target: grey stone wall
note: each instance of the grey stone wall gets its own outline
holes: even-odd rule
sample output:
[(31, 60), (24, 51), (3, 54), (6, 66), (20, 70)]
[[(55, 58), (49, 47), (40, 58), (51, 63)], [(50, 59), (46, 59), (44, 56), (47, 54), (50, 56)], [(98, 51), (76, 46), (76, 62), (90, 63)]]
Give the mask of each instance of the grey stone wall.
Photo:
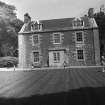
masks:
[(22, 34), (18, 36), (19, 46), (19, 68), (26, 68), (31, 67), (32, 63), (32, 54), (31, 56), (32, 50), (32, 46), (31, 41), (28, 35), (22, 35)]
[[(60, 32), (63, 34), (62, 39), (62, 44), (60, 45), (54, 45), (52, 39), (52, 32), (44, 33), (40, 33), (41, 38), (40, 40), (41, 44), (40, 42), (41, 60), (41, 64), (42, 66), (46, 66), (47, 64), (49, 49), (50, 48), (58, 48), (58, 49), (62, 47), (66, 49), (66, 53), (65, 53), (68, 59), (68, 65), (76, 66), (81, 65), (95, 65), (95, 58), (94, 47), (94, 43), (93, 41), (94, 39), (92, 30), (84, 30), (84, 43), (80, 44), (79, 45), (75, 43), (75, 35), (74, 31)], [(76, 50), (78, 47), (78, 45), (81, 49), (82, 47), (85, 53), (84, 56), (85, 54), (85, 60), (83, 61), (78, 61), (76, 58)], [(34, 50), (34, 47), (33, 48)]]
[(100, 49), (99, 38), (99, 34), (98, 29), (93, 29), (94, 37), (94, 45), (95, 57), (95, 61), (96, 65), (100, 65)]
[[(26, 34), (22, 35), (22, 34), (18, 36), (19, 38), (19, 67), (28, 68), (30, 68), (31, 67), (33, 62), (32, 51), (39, 51), (40, 53), (40, 61), (38, 66), (45, 67), (43, 66), (47, 66), (47, 62), (49, 53), (49, 49), (52, 48), (57, 48), (57, 49), (61, 48), (65, 48), (66, 51), (65, 52), (68, 64), (66, 65), (71, 66), (75, 66), (88, 65), (86, 66), (99, 65), (100, 63), (100, 54), (98, 32), (97, 30), (88, 29), (86, 30), (80, 30), (84, 32), (84, 43), (77, 44), (75, 41), (75, 31), (72, 30), (68, 31), (61, 32), (62, 34), (62, 43), (59, 45), (55, 45), (53, 44), (52, 35), (53, 32), (44, 32), (38, 33), (40, 36), (40, 44), (37, 46), (32, 46), (32, 37), (33, 33), (31, 34)], [(79, 49), (77, 48), (82, 48), (84, 50), (84, 54), (85, 58), (83, 61), (78, 61), (76, 58), (76, 49)]]

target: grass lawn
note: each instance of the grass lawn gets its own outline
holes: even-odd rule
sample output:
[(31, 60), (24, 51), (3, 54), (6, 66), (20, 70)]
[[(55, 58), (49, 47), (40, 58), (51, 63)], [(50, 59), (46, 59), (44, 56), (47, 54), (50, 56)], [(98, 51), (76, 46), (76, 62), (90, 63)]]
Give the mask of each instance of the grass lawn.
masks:
[(80, 68), (78, 69), (74, 68), (72, 69), (50, 70), (22, 71), (9, 71), (3, 72), (5, 71), (0, 71), (0, 105), (105, 105), (105, 73), (100, 72), (101, 70), (101, 68)]

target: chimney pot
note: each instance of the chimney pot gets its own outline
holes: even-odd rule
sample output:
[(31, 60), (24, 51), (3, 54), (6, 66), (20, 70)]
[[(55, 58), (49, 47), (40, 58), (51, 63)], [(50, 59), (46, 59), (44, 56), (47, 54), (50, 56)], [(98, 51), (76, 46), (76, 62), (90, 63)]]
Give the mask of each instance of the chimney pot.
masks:
[(27, 12), (25, 15), (24, 13), (24, 23), (26, 23), (31, 22), (31, 18)]
[(88, 12), (88, 16), (89, 18), (93, 18), (94, 16), (94, 8), (89, 8)]

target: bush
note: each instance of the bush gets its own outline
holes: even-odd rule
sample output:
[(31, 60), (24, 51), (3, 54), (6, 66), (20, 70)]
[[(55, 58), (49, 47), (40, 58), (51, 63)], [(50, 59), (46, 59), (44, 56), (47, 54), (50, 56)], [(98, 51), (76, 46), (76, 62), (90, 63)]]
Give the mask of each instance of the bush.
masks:
[(8, 57), (1, 57), (0, 60), (0, 67), (13, 67), (14, 65), (17, 66), (18, 62), (18, 58), (14, 57), (6, 56)]

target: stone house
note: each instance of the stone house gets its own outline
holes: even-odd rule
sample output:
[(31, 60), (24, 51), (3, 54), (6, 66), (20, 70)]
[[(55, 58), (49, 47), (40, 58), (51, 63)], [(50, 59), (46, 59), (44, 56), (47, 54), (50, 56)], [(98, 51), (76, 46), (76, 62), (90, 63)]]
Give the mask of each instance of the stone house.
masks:
[(100, 65), (100, 55), (99, 36), (98, 29), (97, 25), (93, 16), (93, 8), (89, 9), (88, 16), (86, 15), (82, 17), (78, 18), (67, 18), (57, 19), (45, 20), (35, 21), (31, 21), (31, 17), (27, 14), (24, 15), (24, 24), (22, 28), (19, 33), (18, 37), (19, 43), (19, 67), (22, 68), (29, 68), (33, 66), (36, 67), (43, 67), (50, 66), (48, 67), (57, 66), (64, 66), (65, 63), (67, 67), (68, 66), (91, 66)]

